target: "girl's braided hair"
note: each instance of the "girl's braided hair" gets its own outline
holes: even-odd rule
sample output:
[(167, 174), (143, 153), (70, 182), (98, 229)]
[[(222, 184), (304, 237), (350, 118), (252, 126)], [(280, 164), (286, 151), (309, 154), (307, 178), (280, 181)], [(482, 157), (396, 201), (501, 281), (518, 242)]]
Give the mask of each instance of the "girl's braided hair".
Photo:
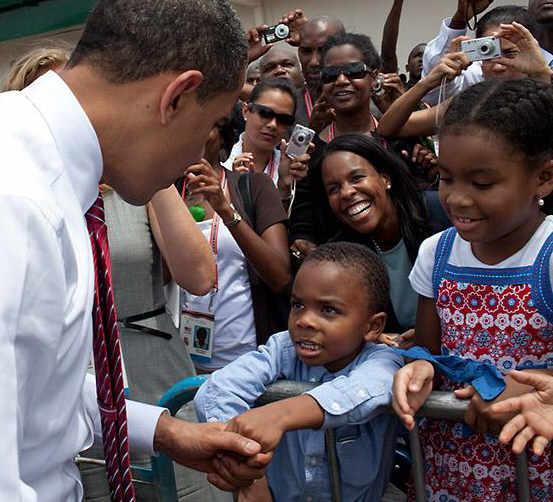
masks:
[(444, 115), (440, 129), (440, 136), (465, 133), (467, 129), (481, 129), (503, 138), (506, 144), (510, 146), (514, 152), (523, 154), (526, 158), (528, 167), (532, 168), (553, 157), (553, 86), (529, 79), (518, 79), (516, 80), (490, 80), (474, 85), (455, 97)]

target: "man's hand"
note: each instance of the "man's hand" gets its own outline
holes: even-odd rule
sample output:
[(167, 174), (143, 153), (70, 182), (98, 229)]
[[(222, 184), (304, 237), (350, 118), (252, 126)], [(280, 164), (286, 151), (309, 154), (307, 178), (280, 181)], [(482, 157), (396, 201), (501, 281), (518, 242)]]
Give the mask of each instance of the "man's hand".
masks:
[(493, 2), (493, 0), (458, 0), (457, 9), (450, 23), (450, 28), (455, 29), (465, 29), (467, 25), (468, 21), (488, 8)]
[(268, 52), (271, 49), (272, 45), (268, 45), (264, 44), (262, 34), (270, 27), (267, 25), (261, 25), (250, 29), (247, 34), (248, 46), (248, 64), (258, 59)]
[(416, 413), (424, 403), (432, 391), (434, 374), (434, 368), (428, 361), (418, 360), (410, 363), (399, 370), (394, 376), (393, 391), (393, 408), (396, 413), (408, 430), (412, 430), (415, 424), (414, 418)]
[[(510, 418), (504, 414), (494, 413), (491, 409), (492, 402), (487, 402), (482, 399), (473, 387), (469, 386), (455, 391), (455, 396), (459, 399), (470, 399), (470, 403), (464, 417), (465, 422), (474, 430), (482, 434), (489, 433), (498, 434), (501, 429), (502, 424)], [(501, 395), (496, 401), (501, 399)]]
[[(187, 422), (171, 417), (167, 414), (161, 414), (156, 428), (154, 440), (154, 449), (166, 454), (178, 463), (196, 470), (209, 473), (208, 480), (224, 491), (232, 491), (244, 486), (248, 486), (255, 479), (261, 478), (264, 474), (264, 469), (268, 461), (267, 457), (260, 456), (261, 444), (233, 432), (225, 431), (225, 425), (221, 423), (213, 423), (199, 424)], [(227, 462), (218, 458), (223, 453), (234, 456), (237, 460)]]
[(308, 18), (304, 14), (303, 10), (299, 9), (295, 9), (282, 16), (278, 23), (283, 23), (288, 25), (290, 29), (290, 35), (286, 42), (291, 45), (295, 47), (300, 46), (301, 36), (301, 30), (303, 26), (308, 22)]
[(553, 440), (553, 376), (530, 372), (511, 371), (508, 376), (520, 384), (531, 386), (536, 390), (519, 396), (510, 398), (492, 405), (491, 410), (495, 413), (517, 413), (509, 422), (505, 424), (499, 436), (499, 440), (506, 445), (513, 440), (512, 449), (515, 454), (521, 453), (529, 442), (532, 441), (532, 450), (538, 455), (542, 454), (549, 441)]

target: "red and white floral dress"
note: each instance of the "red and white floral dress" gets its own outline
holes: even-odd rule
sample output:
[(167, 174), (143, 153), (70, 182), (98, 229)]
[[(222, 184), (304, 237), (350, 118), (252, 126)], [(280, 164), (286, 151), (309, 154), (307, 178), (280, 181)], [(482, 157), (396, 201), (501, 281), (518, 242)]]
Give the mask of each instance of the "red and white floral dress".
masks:
[[(468, 359), (491, 362), (503, 373), (515, 368), (553, 368), (553, 296), (550, 279), (550, 259), (553, 248), (553, 233), (546, 239), (532, 265), (508, 268), (487, 268), (455, 266), (448, 263), (454, 241), (459, 238), (455, 229), (451, 228), (441, 235), (435, 253), (432, 282), (441, 328), (442, 352), (457, 355)], [(425, 461), (427, 500), (443, 502), (517, 501), (515, 475), (515, 458), (508, 447), (502, 446), (493, 435), (475, 433), (466, 424), (434, 420), (424, 420), (421, 424), (421, 439)], [(547, 448), (542, 458), (533, 455), (528, 450), (531, 499), (535, 501), (553, 501), (553, 461), (551, 448)], [(440, 390), (452, 390), (454, 386), (445, 380)]]

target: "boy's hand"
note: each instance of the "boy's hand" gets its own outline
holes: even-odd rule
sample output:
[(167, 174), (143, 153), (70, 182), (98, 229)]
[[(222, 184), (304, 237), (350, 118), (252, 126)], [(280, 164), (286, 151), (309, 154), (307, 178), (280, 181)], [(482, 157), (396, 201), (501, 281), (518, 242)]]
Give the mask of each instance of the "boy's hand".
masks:
[(271, 405), (267, 405), (261, 407), (252, 409), (238, 416), (227, 422), (226, 431), (238, 433), (250, 439), (257, 438), (257, 442), (262, 445), (262, 452), (269, 452), (274, 450), (278, 445), (286, 429), (284, 422), (284, 418), (277, 408)]
[(238, 433), (250, 439), (255, 440), (260, 444), (264, 453), (271, 452), (277, 447), (284, 433), (292, 430), (303, 429), (317, 429), (321, 427), (324, 421), (324, 412), (315, 399), (307, 394), (286, 399), (250, 410), (228, 422), (226, 430)]
[(411, 362), (399, 370), (394, 376), (393, 391), (393, 408), (396, 413), (408, 430), (412, 430), (415, 424), (414, 416), (419, 409), (426, 400), (432, 391), (434, 374), (434, 368), (429, 362), (421, 360)]

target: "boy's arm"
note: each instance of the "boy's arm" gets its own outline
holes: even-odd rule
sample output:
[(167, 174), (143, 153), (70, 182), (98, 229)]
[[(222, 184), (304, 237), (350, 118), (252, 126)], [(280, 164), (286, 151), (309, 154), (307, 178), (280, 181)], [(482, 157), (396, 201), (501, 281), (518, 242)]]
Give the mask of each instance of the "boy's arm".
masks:
[(222, 369), (213, 373), (209, 379), (199, 390), (194, 401), (199, 421), (225, 421), (248, 410), (265, 391), (267, 385), (275, 381), (286, 367), (286, 363), (295, 353), (287, 331), (272, 336), (264, 346), (260, 346), (257, 350), (243, 355)]
[(325, 429), (348, 425), (353, 425), (365, 423), (384, 411), (391, 403), (391, 393), (394, 374), (403, 364), (403, 359), (389, 348), (380, 345), (374, 347), (372, 352), (363, 363), (356, 368), (347, 376), (340, 376), (329, 382), (325, 383), (306, 393), (313, 398), (324, 411), (324, 420), (320, 427)]
[(252, 409), (233, 419), (227, 424), (227, 431), (236, 432), (258, 442), (262, 445), (262, 452), (268, 452), (274, 450), (278, 445), (284, 433), (299, 429), (317, 429), (322, 426), (324, 419), (324, 411), (313, 397), (304, 394), (296, 397), (286, 399), (257, 408)]

